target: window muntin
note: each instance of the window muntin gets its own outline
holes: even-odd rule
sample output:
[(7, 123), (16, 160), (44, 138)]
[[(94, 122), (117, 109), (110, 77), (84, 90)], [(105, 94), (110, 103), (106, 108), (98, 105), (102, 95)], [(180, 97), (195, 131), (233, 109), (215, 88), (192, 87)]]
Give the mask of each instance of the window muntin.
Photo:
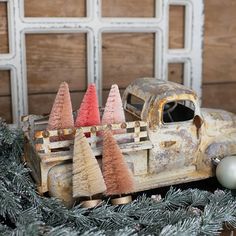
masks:
[(195, 106), (193, 102), (189, 100), (177, 100), (175, 101), (170, 101), (166, 103), (165, 104), (163, 107), (162, 118), (162, 122), (165, 123), (171, 123), (188, 121), (193, 119), (195, 114)]

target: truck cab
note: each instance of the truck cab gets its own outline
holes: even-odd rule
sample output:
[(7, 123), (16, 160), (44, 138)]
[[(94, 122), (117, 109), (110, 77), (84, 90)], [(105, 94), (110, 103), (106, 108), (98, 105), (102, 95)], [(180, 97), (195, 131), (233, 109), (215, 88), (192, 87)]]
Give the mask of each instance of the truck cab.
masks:
[(148, 135), (150, 140), (154, 147), (149, 150), (148, 163), (148, 171), (152, 178), (158, 178), (155, 182), (155, 187), (164, 185), (173, 184), (186, 181), (191, 181), (194, 179), (206, 178), (212, 175), (210, 168), (205, 172), (198, 173), (199, 168), (198, 163), (201, 140), (201, 128), (203, 121), (200, 109), (197, 95), (191, 90), (179, 84), (153, 78), (141, 78), (136, 80), (127, 87), (123, 96), (123, 102), (126, 115), (129, 121), (137, 119), (148, 122)]

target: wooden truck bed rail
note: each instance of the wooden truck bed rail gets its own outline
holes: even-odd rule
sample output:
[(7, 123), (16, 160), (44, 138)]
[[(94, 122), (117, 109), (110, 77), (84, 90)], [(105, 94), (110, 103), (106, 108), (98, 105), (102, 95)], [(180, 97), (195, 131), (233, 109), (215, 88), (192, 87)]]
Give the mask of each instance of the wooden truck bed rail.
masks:
[[(80, 128), (89, 136), (87, 139), (91, 146), (96, 156), (102, 154), (102, 149), (101, 145), (102, 141), (102, 131), (108, 128), (114, 131), (121, 130), (119, 134), (114, 134), (114, 136), (123, 151), (130, 151), (134, 150), (147, 149), (147, 146), (150, 141), (148, 140), (146, 127), (146, 123), (141, 121), (136, 121), (134, 122), (130, 122), (118, 124), (95, 126), (86, 127)], [(69, 140), (57, 141), (49, 141), (52, 139), (56, 139), (60, 140), (60, 137), (74, 135), (77, 129), (59, 129), (61, 130), (46, 131), (48, 130), (40, 131), (35, 131), (34, 140), (36, 150), (41, 153), (49, 153), (57, 151), (55, 150), (60, 150), (64, 148), (69, 148), (70, 150), (73, 145), (74, 141), (73, 139)]]

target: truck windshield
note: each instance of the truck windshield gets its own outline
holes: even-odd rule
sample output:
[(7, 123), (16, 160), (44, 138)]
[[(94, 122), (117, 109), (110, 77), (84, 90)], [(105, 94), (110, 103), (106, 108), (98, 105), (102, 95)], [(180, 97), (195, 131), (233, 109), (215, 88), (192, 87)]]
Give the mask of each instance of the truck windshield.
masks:
[(164, 123), (180, 122), (185, 121), (191, 120), (194, 118), (195, 108), (194, 104), (192, 101), (188, 100), (181, 100), (177, 101), (174, 101), (168, 102), (164, 105), (163, 114), (163, 119), (162, 119)]
[(141, 117), (142, 109), (143, 111), (144, 102), (146, 102), (142, 99), (132, 94), (128, 94), (126, 108), (129, 112), (136, 116), (140, 118)]

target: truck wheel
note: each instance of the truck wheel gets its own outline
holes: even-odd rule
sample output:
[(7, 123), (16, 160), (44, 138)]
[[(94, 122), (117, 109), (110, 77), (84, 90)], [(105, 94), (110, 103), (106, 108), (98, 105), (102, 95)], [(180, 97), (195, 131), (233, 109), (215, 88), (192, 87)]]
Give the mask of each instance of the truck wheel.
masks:
[(71, 207), (75, 203), (75, 199), (73, 199), (72, 194), (72, 164), (68, 163), (69, 164), (61, 164), (54, 167), (49, 171), (48, 178), (48, 183), (49, 195), (53, 197), (57, 198), (63, 201), (63, 202), (67, 207)]
[(236, 156), (229, 156), (222, 159), (217, 166), (216, 171), (216, 176), (221, 185), (229, 189), (236, 189)]

